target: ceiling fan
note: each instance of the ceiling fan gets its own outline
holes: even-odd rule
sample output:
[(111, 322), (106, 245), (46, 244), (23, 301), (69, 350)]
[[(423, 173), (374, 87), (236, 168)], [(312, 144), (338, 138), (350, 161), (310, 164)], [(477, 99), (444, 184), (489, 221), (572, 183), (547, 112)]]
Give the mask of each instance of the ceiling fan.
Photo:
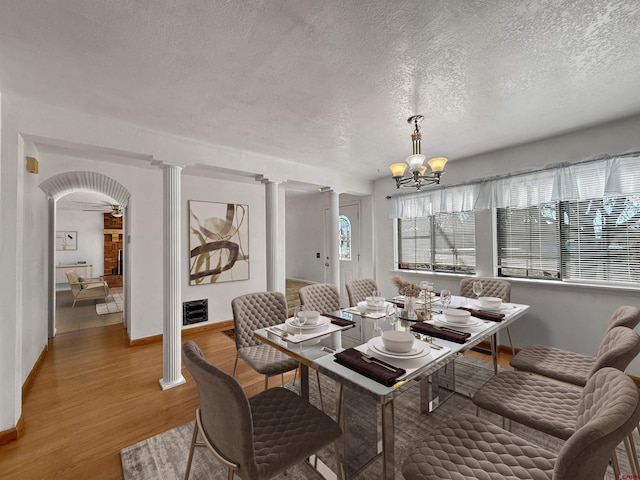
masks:
[(111, 204), (108, 202), (100, 202), (98, 203), (85, 203), (82, 205), (89, 208), (83, 208), (83, 211), (98, 211), (106, 213), (111, 213), (112, 216), (117, 218), (122, 217), (123, 213), (123, 207), (118, 204)]

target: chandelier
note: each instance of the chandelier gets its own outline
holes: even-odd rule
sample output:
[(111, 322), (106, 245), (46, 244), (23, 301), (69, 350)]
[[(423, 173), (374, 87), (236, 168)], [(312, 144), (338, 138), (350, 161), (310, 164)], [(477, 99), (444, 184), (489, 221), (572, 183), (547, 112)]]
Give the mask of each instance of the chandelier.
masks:
[[(444, 171), (445, 165), (449, 159), (442, 157), (438, 157), (428, 160), (427, 165), (422, 165), (427, 157), (421, 153), (421, 136), (419, 125), (422, 121), (424, 117), (421, 115), (415, 115), (408, 118), (407, 123), (415, 125), (415, 129), (412, 134), (413, 154), (406, 158), (406, 163), (398, 163), (394, 164), (389, 167), (398, 189), (401, 187), (413, 187), (420, 191), (422, 186), (436, 184), (440, 184), (440, 178)], [(409, 170), (409, 176), (404, 176), (408, 166)], [(431, 173), (426, 172), (430, 167)]]

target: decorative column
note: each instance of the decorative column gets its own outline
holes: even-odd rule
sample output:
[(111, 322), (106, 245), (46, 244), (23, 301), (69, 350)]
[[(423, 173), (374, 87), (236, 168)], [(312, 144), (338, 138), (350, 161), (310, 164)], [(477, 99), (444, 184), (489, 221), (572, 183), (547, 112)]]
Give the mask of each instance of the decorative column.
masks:
[(330, 267), (329, 282), (335, 284), (340, 292), (342, 290), (340, 283), (340, 272), (339, 249), (339, 193), (332, 190), (330, 193), (329, 226), (329, 259)]
[(267, 290), (285, 292), (284, 276), (280, 270), (281, 259), (279, 254), (281, 246), (279, 231), (279, 190), (278, 186), (280, 182), (262, 178), (261, 181), (265, 185), (266, 245), (266, 270)]
[(163, 174), (163, 221), (164, 255), (163, 272), (164, 284), (163, 288), (164, 298), (163, 341), (163, 377), (160, 381), (161, 388), (165, 390), (183, 384), (185, 380), (181, 373), (181, 292), (180, 283), (181, 251), (180, 232), (182, 231), (180, 202), (181, 198), (181, 174), (182, 166), (166, 164), (162, 164)]

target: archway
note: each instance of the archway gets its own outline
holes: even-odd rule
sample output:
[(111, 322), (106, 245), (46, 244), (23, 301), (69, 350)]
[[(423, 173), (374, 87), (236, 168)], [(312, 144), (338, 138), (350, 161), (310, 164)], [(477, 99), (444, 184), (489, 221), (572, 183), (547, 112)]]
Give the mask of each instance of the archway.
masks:
[[(48, 333), (49, 339), (55, 335), (55, 304), (56, 300), (55, 283), (55, 246), (56, 224), (56, 201), (65, 195), (70, 193), (84, 191), (101, 193), (110, 197), (124, 208), (124, 234), (127, 239), (126, 234), (129, 230), (129, 217), (127, 213), (130, 197), (129, 191), (117, 181), (100, 173), (84, 171), (73, 171), (56, 175), (42, 182), (39, 186), (48, 196), (48, 248), (49, 252), (48, 281), (49, 290), (48, 299)], [(124, 261), (124, 284), (125, 298), (130, 298), (130, 287), (129, 251), (128, 244), (125, 240), (123, 247)], [(126, 328), (130, 329), (130, 302), (126, 302), (124, 315)]]

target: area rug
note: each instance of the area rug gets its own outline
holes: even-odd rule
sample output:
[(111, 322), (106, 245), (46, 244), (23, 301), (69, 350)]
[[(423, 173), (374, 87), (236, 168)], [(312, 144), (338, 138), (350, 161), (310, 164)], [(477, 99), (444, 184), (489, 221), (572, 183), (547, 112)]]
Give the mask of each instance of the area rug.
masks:
[(103, 315), (122, 312), (124, 307), (124, 301), (123, 294), (119, 293), (115, 293), (110, 295), (106, 298), (104, 303), (96, 303), (96, 313), (99, 315)]
[[(194, 423), (190, 422), (120, 450), (124, 480), (181, 479), (184, 475)], [(402, 479), (401, 467), (410, 449), (418, 441), (427, 436), (434, 425), (463, 413), (475, 415), (477, 409), (466, 395), (454, 395), (428, 416), (419, 412), (419, 388), (412, 388), (395, 399), (395, 439), (396, 479)], [(456, 361), (456, 381), (462, 389), (473, 392), (492, 375), (492, 367), (489, 363), (469, 357), (464, 357)], [(203, 447), (195, 451), (190, 480), (209, 479), (223, 480), (227, 478), (225, 469)], [(553, 452), (559, 452), (563, 441), (514, 423), (512, 429), (514, 433)], [(302, 463), (275, 478), (282, 480), (297, 480), (322, 478), (310, 465)], [(323, 399), (326, 413), (334, 417), (333, 381), (321, 375)], [(377, 480), (381, 478), (382, 462), (379, 457), (359, 474), (358, 479), (367, 480)], [(333, 447), (329, 447), (319, 452), (318, 457), (331, 468), (335, 468)], [(310, 381), (310, 401), (319, 407), (316, 381)], [(626, 455), (623, 450), (619, 450), (622, 473), (629, 473)], [(483, 411), (482, 417), (500, 425), (502, 418)], [(356, 408), (346, 414), (347, 420), (357, 422), (360, 409)], [(610, 467), (606, 478), (614, 479), (613, 473)]]

